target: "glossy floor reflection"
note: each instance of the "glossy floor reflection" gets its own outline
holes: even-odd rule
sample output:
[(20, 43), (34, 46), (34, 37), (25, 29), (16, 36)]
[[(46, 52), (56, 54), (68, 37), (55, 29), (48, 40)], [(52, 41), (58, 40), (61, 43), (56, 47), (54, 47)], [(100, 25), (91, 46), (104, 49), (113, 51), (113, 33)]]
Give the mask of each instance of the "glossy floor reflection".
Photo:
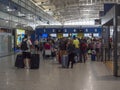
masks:
[(73, 69), (64, 69), (60, 68), (60, 65), (54, 60), (41, 60), (40, 67), (40, 69), (36, 70), (18, 69), (14, 67), (14, 60), (15, 62), (14, 56), (7, 56), (9, 57), (0, 58), (0, 90), (120, 90), (120, 78), (116, 78), (111, 75), (111, 73), (106, 67), (103, 63), (99, 62), (93, 62), (87, 61), (87, 63), (77, 64), (75, 65)]

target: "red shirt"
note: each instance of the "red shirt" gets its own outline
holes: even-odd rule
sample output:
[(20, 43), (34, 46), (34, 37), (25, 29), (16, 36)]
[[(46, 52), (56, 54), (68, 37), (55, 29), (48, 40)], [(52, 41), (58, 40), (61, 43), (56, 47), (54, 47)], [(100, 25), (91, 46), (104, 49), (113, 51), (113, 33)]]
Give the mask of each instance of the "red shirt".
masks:
[(46, 43), (44, 46), (45, 49), (50, 49), (51, 47), (49, 43)]

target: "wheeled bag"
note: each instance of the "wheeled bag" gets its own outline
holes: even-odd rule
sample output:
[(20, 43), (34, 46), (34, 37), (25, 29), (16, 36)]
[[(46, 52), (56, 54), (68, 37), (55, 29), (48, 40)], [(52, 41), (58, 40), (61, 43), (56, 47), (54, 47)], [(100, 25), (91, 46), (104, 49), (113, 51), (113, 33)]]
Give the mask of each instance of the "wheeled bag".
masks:
[(18, 54), (16, 58), (15, 65), (15, 67), (20, 68), (24, 68), (24, 60), (22, 59), (24, 59), (22, 54)]
[(39, 69), (40, 59), (40, 58), (39, 54), (32, 54), (31, 56), (31, 60), (30, 64), (32, 65), (30, 65), (31, 69)]

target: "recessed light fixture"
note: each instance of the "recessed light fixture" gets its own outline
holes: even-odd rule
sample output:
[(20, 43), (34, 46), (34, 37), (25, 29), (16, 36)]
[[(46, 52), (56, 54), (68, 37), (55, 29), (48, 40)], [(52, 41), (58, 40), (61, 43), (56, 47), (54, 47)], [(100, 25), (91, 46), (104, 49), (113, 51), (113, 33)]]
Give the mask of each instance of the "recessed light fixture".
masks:
[(9, 20), (5, 21), (7, 23), (10, 21), (7, 21)]
[(18, 12), (18, 16), (22, 17), (26, 17), (24, 16), (26, 15), (20, 12)]
[(14, 10), (16, 9), (12, 9), (8, 6), (6, 7), (8, 12), (16, 11)]

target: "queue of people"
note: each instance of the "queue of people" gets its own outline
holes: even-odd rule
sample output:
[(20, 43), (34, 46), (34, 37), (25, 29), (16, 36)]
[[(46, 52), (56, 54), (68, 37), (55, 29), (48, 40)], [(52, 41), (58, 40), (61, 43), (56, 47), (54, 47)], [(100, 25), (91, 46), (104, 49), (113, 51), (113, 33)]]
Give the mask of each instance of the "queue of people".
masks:
[(83, 63), (81, 62), (85, 63), (88, 58), (88, 55), (91, 55), (91, 60), (94, 61), (100, 61), (101, 55), (101, 39), (97, 39), (83, 38), (81, 39), (74, 36), (73, 38), (61, 38), (56, 40), (52, 39), (47, 39), (47, 43), (46, 41), (43, 45), (43, 50), (48, 50), (48, 49), (52, 51), (52, 56), (54, 52), (54, 57), (55, 55), (57, 59), (60, 64), (64, 63), (62, 61), (64, 55), (67, 55), (68, 56), (68, 60), (66, 66), (68, 69), (70, 65), (71, 62), (71, 68), (73, 68), (73, 64), (77, 62), (79, 63)]
[[(26, 37), (24, 37), (22, 42), (21, 43), (21, 49), (23, 53), (24, 59), (24, 63), (25, 67), (30, 68), (31, 51), (31, 46), (33, 50), (34, 47), (35, 52), (38, 54), (40, 54), (39, 51), (42, 51), (43, 55), (44, 53), (43, 58), (45, 55), (45, 51), (47, 51), (47, 54), (49, 50), (51, 53), (52, 54), (48, 54), (52, 56), (52, 57), (56, 57), (58, 61), (60, 64), (64, 64), (63, 67), (69, 68), (70, 65), (72, 69), (75, 62), (76, 63), (83, 63), (81, 62), (85, 63), (88, 58), (88, 55), (91, 55), (91, 60), (94, 61), (99, 61), (101, 56), (101, 40), (99, 39), (81, 38), (83, 39), (78, 38), (74, 36), (73, 38), (65, 38), (55, 39), (57, 40), (53, 39), (47, 39), (46, 42), (41, 42), (36, 39), (33, 44), (32, 42), (31, 42), (27, 35), (24, 36)], [(64, 59), (64, 63), (63, 61)]]
[(101, 40), (99, 39), (94, 39), (84, 38), (80, 39), (76, 37), (74, 37), (69, 39), (67, 38), (63, 38), (59, 39), (59, 50), (58, 52), (59, 56), (58, 54), (59, 63), (62, 63), (62, 57), (67, 54), (68, 55), (68, 59), (67, 68), (69, 68), (70, 61), (71, 63), (71, 68), (73, 68), (73, 64), (77, 62), (81, 63), (83, 62), (85, 63), (87, 59), (88, 54), (88, 50), (90, 53), (89, 53), (91, 56), (91, 60), (94, 61), (96, 60), (99, 61), (101, 56)]

